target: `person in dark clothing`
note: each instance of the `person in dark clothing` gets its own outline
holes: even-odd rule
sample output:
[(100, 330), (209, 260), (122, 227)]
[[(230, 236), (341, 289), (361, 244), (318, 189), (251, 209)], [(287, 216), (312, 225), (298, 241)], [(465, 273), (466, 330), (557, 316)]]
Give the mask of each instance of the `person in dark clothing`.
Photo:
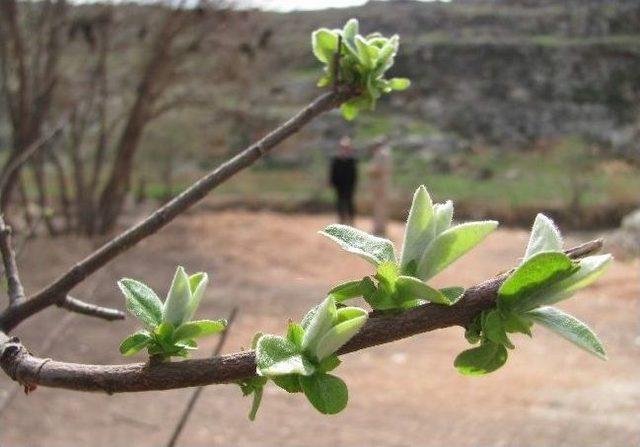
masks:
[(355, 215), (354, 196), (357, 183), (357, 162), (350, 137), (343, 137), (340, 141), (338, 154), (332, 158), (330, 168), (330, 182), (336, 193), (336, 207), (340, 223), (351, 225), (354, 221)]

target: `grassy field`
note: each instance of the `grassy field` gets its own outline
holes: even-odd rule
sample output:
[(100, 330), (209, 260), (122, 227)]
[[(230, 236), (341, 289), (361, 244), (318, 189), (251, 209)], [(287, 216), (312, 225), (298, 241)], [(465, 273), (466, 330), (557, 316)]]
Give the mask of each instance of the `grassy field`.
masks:
[[(581, 218), (588, 219), (591, 213), (601, 213), (608, 209), (619, 210), (610, 218), (613, 226), (620, 213), (637, 203), (640, 180), (639, 170), (619, 160), (601, 159), (589, 153), (581, 141), (574, 139), (566, 139), (542, 148), (523, 152), (517, 151), (508, 152), (486, 149), (444, 157), (427, 157), (400, 147), (394, 148), (393, 204), (392, 215), (401, 219), (414, 189), (424, 183), (437, 201), (452, 199), (464, 217), (492, 214), (509, 222), (509, 216), (525, 215), (534, 209), (559, 211), (579, 214)], [(333, 195), (327, 184), (327, 156), (317, 151), (307, 162), (297, 164), (259, 163), (224, 185), (211, 196), (209, 203), (243, 205), (250, 207), (264, 207), (286, 211), (305, 210), (326, 210), (331, 206)], [(360, 178), (358, 200), (360, 210), (366, 213), (370, 206), (371, 198), (368, 194), (367, 159), (360, 164)], [(150, 184), (148, 191), (150, 196), (157, 197), (164, 192), (160, 184)], [(373, 132), (356, 132), (356, 142), (372, 138)], [(186, 186), (188, 179), (184, 177), (175, 191)], [(512, 223), (518, 224), (519, 218)]]

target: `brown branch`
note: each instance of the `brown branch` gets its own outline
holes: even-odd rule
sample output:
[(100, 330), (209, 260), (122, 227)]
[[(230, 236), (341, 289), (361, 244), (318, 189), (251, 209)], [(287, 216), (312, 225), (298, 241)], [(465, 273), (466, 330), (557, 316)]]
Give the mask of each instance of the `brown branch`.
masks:
[[(0, 366), (13, 379), (29, 389), (37, 385), (83, 391), (100, 391), (111, 393), (163, 390), (234, 382), (255, 376), (256, 367), (254, 351), (234, 353), (213, 358), (155, 364), (143, 363), (124, 365), (89, 365), (61, 362), (32, 356), (17, 338), (9, 339), (0, 332), (0, 341), (4, 336), (5, 342), (0, 342)], [(466, 326), (481, 312), (494, 306), (498, 289), (509, 273), (504, 273), (466, 290), (462, 299), (453, 306), (426, 304), (396, 315), (372, 315), (360, 332), (338, 351), (340, 355), (409, 337), (421, 333), (452, 326)], [(602, 245), (601, 241), (594, 241), (567, 251), (571, 257), (583, 256), (599, 250)]]
[(226, 162), (200, 179), (182, 193), (158, 209), (143, 221), (125, 231), (95, 251), (86, 258), (75, 265), (68, 271), (24, 303), (6, 310), (0, 316), (0, 328), (6, 332), (12, 329), (30, 316), (54, 304), (74, 287), (111, 260), (137, 243), (156, 232), (207, 195), (212, 190), (265, 155), (280, 143), (295, 133), (317, 116), (335, 107), (352, 96), (349, 91), (336, 93), (331, 91), (318, 97), (297, 114), (279, 127)]
[(56, 305), (69, 311), (84, 315), (103, 319), (108, 321), (123, 320), (125, 316), (124, 312), (116, 309), (99, 306), (85, 302), (67, 295), (63, 301)]
[(39, 149), (43, 147), (60, 133), (67, 123), (66, 117), (58, 122), (58, 124), (46, 134), (30, 145), (18, 155), (2, 173), (0, 177), (0, 199), (6, 195), (6, 191), (10, 184), (9, 180), (14, 172), (17, 172)]
[(9, 306), (15, 306), (21, 304), (25, 299), (25, 293), (20, 279), (16, 261), (16, 255), (12, 245), (11, 228), (5, 224), (3, 217), (0, 215), (0, 251), (7, 279), (7, 285), (9, 300)]

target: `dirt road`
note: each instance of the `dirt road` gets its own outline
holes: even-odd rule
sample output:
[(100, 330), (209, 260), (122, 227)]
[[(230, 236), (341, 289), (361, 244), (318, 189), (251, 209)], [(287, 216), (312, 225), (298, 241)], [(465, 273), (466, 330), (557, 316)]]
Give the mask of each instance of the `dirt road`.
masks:
[[(346, 356), (337, 373), (349, 384), (350, 402), (346, 411), (334, 417), (319, 416), (301, 396), (291, 396), (275, 388), (268, 388), (257, 422), (251, 423), (246, 418), (250, 403), (235, 386), (214, 386), (207, 388), (178, 445), (188, 446), (366, 446), (581, 446), (640, 446), (640, 279), (638, 263), (617, 263), (600, 282), (563, 307), (590, 323), (606, 344), (610, 360), (603, 363), (539, 328), (533, 341), (516, 337), (517, 346), (505, 368), (485, 378), (464, 378), (451, 367), (456, 354), (467, 347), (461, 329), (451, 328)], [(222, 317), (235, 305), (241, 310), (224, 350), (233, 351), (248, 345), (255, 331), (282, 332), (288, 318), (299, 319), (333, 284), (370, 272), (367, 263), (346, 254), (316, 234), (333, 216), (296, 216), (267, 213), (225, 212), (216, 214), (193, 213), (171, 225), (158, 236), (141, 244), (77, 291), (76, 295), (101, 304), (122, 307), (123, 301), (114, 282), (123, 275), (143, 279), (164, 295), (176, 264), (182, 264), (190, 271), (207, 270), (213, 278), (199, 314), (203, 317)], [(4, 446), (164, 446), (191, 391), (187, 390), (110, 396), (39, 389), (29, 396), (13, 392), (16, 385), (0, 377), (0, 403), (10, 400), (0, 416), (0, 444)], [(19, 328), (18, 333), (36, 354), (57, 359), (91, 363), (122, 363), (117, 347), (121, 339), (135, 329), (135, 321), (107, 323), (50, 309)], [(438, 285), (470, 285), (512, 266), (523, 252), (527, 235), (523, 231), (500, 230), (469, 256), (437, 277)], [(32, 292), (91, 249), (88, 243), (70, 238), (53, 240), (37, 240), (30, 244), (21, 263), (23, 276), (30, 278), (26, 289)], [(217, 340), (204, 340), (197, 355), (205, 357)], [(401, 240), (401, 225), (391, 227), (391, 238)], [(369, 223), (363, 220), (357, 223), (365, 229)]]

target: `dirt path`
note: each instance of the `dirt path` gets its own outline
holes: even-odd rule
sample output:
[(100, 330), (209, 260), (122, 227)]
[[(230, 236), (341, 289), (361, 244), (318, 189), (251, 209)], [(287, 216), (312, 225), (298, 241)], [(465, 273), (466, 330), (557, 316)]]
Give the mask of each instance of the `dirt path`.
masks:
[[(233, 386), (209, 386), (185, 430), (180, 445), (299, 446), (350, 445), (419, 446), (640, 446), (640, 347), (635, 339), (640, 335), (639, 264), (619, 263), (595, 286), (564, 307), (592, 324), (607, 346), (610, 358), (605, 364), (539, 329), (533, 342), (520, 338), (507, 366), (489, 377), (471, 379), (459, 376), (451, 365), (456, 354), (467, 346), (460, 328), (444, 330), (347, 356), (338, 372), (349, 385), (350, 403), (346, 411), (334, 417), (320, 416), (299, 396), (290, 396), (276, 389), (268, 389), (257, 422), (249, 423), (245, 417), (251, 403)], [(114, 282), (124, 275), (142, 279), (164, 293), (176, 264), (181, 263), (189, 270), (206, 270), (214, 278), (199, 315), (216, 317), (226, 315), (234, 305), (241, 309), (225, 349), (230, 352), (248, 344), (256, 330), (282, 332), (288, 318), (299, 319), (334, 283), (368, 273), (367, 263), (343, 253), (314, 233), (330, 222), (333, 216), (298, 216), (230, 211), (216, 214), (194, 213), (169, 226), (160, 236), (146, 241), (77, 292), (85, 298), (95, 286), (92, 301), (121, 307), (122, 301)], [(190, 393), (184, 390), (130, 395), (105, 396), (39, 389), (30, 396), (16, 395), (0, 417), (0, 444), (4, 446), (161, 446), (165, 443)], [(20, 328), (19, 334), (36, 354), (72, 361), (114, 363), (123, 361), (116, 350), (121, 338), (134, 330), (135, 322), (106, 323), (77, 316), (62, 329), (49, 354), (38, 349), (46, 344), (49, 332), (66, 317), (57, 309), (50, 309)], [(501, 229), (473, 253), (437, 278), (440, 285), (470, 285), (513, 265), (524, 249), (526, 233)], [(31, 276), (28, 291), (33, 291), (91, 249), (88, 244), (71, 238), (33, 241), (22, 262), (23, 276)], [(0, 381), (0, 402), (15, 386), (3, 377)], [(205, 340), (198, 355), (207, 355), (216, 341)], [(402, 227), (393, 225), (390, 237), (399, 241)], [(358, 222), (365, 229), (368, 222)]]

